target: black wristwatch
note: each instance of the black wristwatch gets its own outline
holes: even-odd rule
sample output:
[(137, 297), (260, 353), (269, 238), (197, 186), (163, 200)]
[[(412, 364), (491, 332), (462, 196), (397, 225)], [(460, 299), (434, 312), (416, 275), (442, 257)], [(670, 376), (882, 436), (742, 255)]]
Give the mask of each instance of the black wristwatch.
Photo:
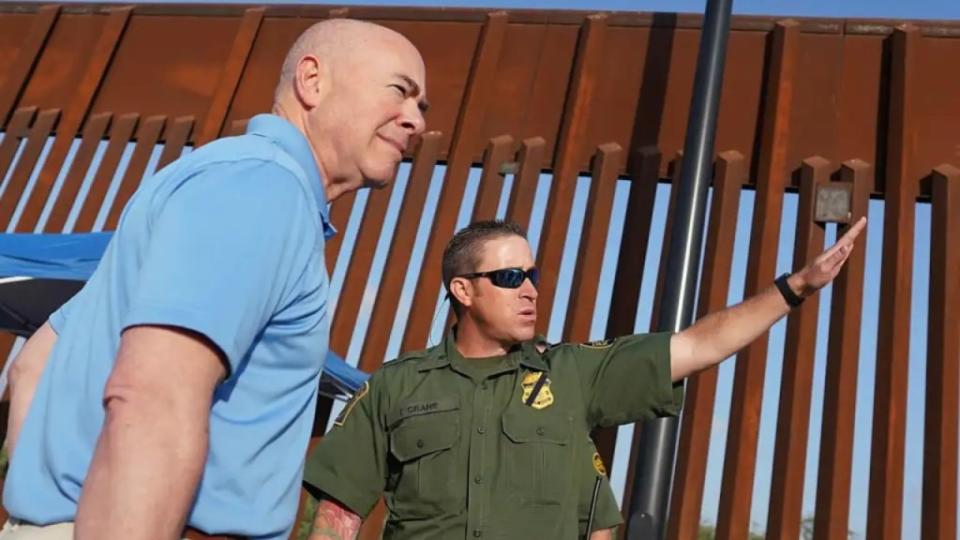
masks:
[(798, 307), (803, 303), (804, 298), (796, 294), (789, 285), (787, 281), (791, 274), (789, 273), (784, 273), (776, 279), (774, 283), (788, 305), (792, 307)]

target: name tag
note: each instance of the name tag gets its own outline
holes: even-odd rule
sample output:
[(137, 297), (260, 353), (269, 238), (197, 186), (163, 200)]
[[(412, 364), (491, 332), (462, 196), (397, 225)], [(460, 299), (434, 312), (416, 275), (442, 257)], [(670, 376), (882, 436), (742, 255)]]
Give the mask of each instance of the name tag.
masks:
[(460, 408), (459, 397), (446, 397), (444, 398), (430, 399), (413, 401), (402, 404), (389, 415), (387, 420), (389, 425), (393, 425), (402, 420), (409, 417), (455, 410)]

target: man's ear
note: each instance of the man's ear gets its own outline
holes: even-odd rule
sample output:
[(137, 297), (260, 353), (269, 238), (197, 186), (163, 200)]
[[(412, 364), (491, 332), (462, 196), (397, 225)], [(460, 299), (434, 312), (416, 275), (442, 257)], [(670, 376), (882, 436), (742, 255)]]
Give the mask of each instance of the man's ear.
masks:
[(468, 279), (456, 277), (452, 279), (449, 286), (450, 288), (450, 293), (461, 305), (466, 307), (472, 305), (473, 290), (472, 285)]
[(297, 64), (294, 79), (294, 91), (297, 98), (306, 109), (312, 109), (319, 105), (327, 90), (329, 83), (329, 69), (316, 56), (307, 54), (301, 57)]

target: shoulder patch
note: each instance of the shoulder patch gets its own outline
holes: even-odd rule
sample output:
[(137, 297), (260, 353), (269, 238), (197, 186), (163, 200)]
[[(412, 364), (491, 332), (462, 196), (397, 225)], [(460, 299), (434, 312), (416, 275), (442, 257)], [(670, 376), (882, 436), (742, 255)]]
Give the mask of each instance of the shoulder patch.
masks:
[(360, 400), (368, 394), (369, 390), (369, 381), (365, 381), (361, 387), (357, 391), (343, 409), (334, 421), (334, 426), (343, 426), (344, 423), (352, 410)]
[(606, 475), (607, 473), (605, 466), (601, 457), (598, 452), (594, 452), (592, 460), (594, 468), (598, 474), (602, 475)]
[(582, 347), (597, 349), (605, 349), (610, 347), (614, 344), (614, 339), (610, 338), (601, 340), (583, 343), (579, 345)]

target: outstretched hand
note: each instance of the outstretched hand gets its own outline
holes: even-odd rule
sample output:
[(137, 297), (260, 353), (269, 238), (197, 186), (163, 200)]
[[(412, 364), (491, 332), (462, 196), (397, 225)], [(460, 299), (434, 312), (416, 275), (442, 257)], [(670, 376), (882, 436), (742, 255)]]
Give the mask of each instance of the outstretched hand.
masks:
[(837, 276), (852, 252), (857, 238), (865, 228), (867, 222), (866, 217), (862, 217), (831, 247), (817, 257), (807, 266), (793, 274), (788, 281), (791, 287), (802, 296), (809, 296), (830, 282)]

